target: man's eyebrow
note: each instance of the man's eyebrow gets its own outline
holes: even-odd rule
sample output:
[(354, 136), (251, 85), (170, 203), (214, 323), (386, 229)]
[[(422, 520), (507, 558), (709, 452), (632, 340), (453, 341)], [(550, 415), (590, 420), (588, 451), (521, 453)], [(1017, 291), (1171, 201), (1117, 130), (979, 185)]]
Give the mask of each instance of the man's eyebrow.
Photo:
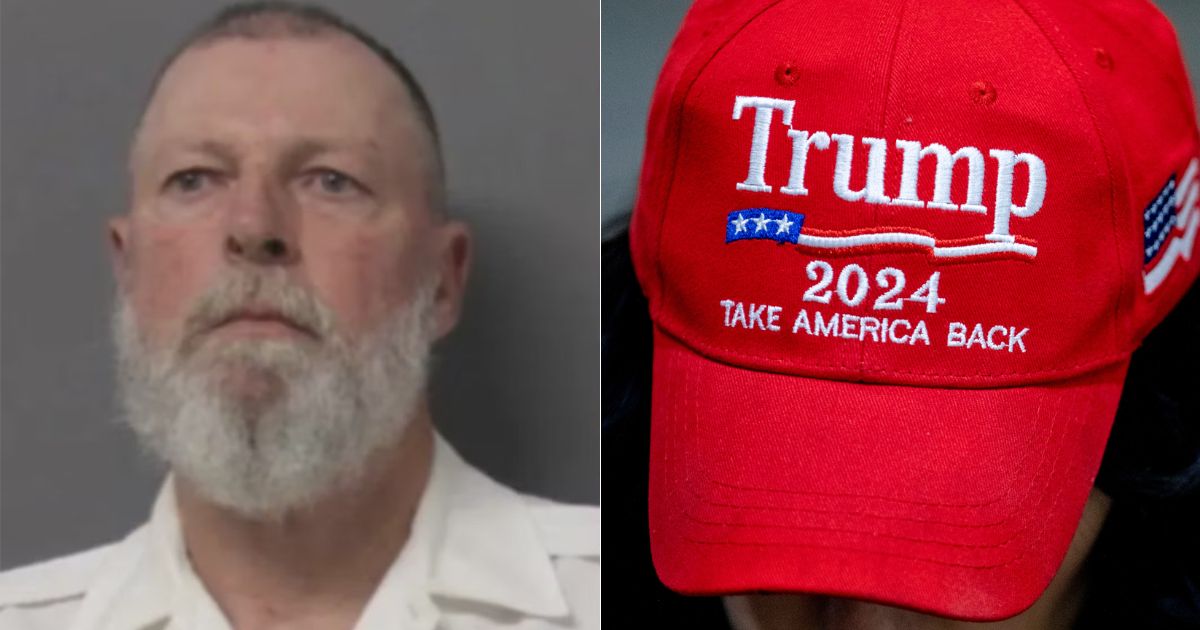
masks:
[(372, 138), (356, 140), (317, 138), (302, 138), (289, 147), (288, 153), (304, 158), (328, 152), (364, 152), (375, 156), (382, 155), (382, 148), (376, 140)]
[(232, 147), (222, 142), (210, 139), (197, 139), (175, 138), (163, 140), (150, 154), (155, 161), (168, 151), (184, 151), (211, 155), (226, 163), (236, 162), (237, 153)]

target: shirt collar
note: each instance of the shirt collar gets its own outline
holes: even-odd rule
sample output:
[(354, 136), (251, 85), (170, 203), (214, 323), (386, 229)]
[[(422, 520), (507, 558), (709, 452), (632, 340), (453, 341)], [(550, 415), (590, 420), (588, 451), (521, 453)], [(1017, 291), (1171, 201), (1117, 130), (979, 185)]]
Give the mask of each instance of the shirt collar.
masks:
[(498, 483), (468, 464), (439, 435), (436, 448), (435, 468), (430, 487), (436, 487), (444, 503), (444, 536), (435, 553), (430, 582), (430, 592), (437, 596), (485, 603), (541, 617), (562, 617), (570, 613), (548, 551), (544, 546), (525, 499), (511, 489)]
[[(499, 607), (536, 617), (565, 617), (571, 615), (548, 551), (543, 544), (525, 499), (464, 461), (440, 435), (435, 435), (433, 463), (430, 477), (415, 514), (409, 538), (364, 610), (357, 630), (394, 626), (396, 615), (432, 618), (443, 607), (467, 602)], [(207, 619), (218, 610), (190, 567), (182, 538), (172, 476), (168, 476), (156, 499), (148, 525), (121, 543), (109, 564), (122, 569), (107, 576), (86, 598), (87, 622), (81, 617), (78, 628), (124, 630), (149, 626), (191, 607), (191, 614)]]

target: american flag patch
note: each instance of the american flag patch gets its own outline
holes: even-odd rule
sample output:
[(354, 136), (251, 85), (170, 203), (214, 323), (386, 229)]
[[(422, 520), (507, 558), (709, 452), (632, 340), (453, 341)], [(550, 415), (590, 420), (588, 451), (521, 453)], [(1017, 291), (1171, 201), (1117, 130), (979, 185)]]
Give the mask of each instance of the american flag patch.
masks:
[(1148, 265), (1158, 255), (1176, 223), (1177, 211), (1175, 200), (1176, 178), (1173, 173), (1167, 182), (1143, 213), (1144, 225), (1144, 265)]
[(1145, 294), (1150, 295), (1163, 283), (1179, 260), (1189, 260), (1194, 252), (1197, 233), (1200, 229), (1200, 208), (1197, 201), (1200, 196), (1200, 158), (1195, 158), (1190, 163), (1181, 178), (1171, 177), (1143, 212), (1144, 228), (1144, 256), (1143, 281)]

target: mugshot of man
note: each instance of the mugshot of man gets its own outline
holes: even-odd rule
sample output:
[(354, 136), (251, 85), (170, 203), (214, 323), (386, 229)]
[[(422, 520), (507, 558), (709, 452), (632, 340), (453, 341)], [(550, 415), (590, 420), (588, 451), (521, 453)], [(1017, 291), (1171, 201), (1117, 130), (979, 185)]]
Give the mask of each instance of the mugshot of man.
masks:
[(113, 325), (124, 418), (143, 444), (171, 467), (148, 522), (116, 544), (0, 574), (0, 628), (189, 628), (598, 627), (599, 567), (598, 511), (520, 495), (466, 463), (433, 427), (426, 389), (430, 347), (458, 322), (472, 252), (470, 232), (447, 212), (438, 134), (429, 104), (414, 78), (384, 46), (325, 10), (282, 3), (232, 5), (196, 32), (162, 69), (133, 138), (129, 158), (131, 208), (110, 222), (109, 239), (118, 293)]

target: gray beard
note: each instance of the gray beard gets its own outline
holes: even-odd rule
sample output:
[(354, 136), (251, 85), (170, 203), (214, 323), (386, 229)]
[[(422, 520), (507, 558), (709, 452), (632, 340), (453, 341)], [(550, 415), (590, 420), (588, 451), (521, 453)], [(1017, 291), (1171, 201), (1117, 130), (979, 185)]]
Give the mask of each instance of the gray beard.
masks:
[[(279, 306), (322, 334), (319, 345), (276, 340), (240, 340), (213, 347), (186, 337), (167, 351), (153, 351), (143, 340), (127, 297), (119, 294), (113, 320), (123, 417), (144, 446), (193, 486), (205, 499), (254, 520), (277, 520), (290, 511), (302, 509), (360, 479), (373, 452), (398, 442), (415, 415), (426, 387), (432, 332), (433, 283), (424, 281), (411, 299), (376, 330), (354, 345), (334, 334), (330, 311), (302, 290), (264, 276), (233, 278), (207, 296), (190, 319), (239, 301), (238, 296), (277, 296)], [(260, 384), (251, 395), (238, 395), (224, 382), (234, 370)]]

